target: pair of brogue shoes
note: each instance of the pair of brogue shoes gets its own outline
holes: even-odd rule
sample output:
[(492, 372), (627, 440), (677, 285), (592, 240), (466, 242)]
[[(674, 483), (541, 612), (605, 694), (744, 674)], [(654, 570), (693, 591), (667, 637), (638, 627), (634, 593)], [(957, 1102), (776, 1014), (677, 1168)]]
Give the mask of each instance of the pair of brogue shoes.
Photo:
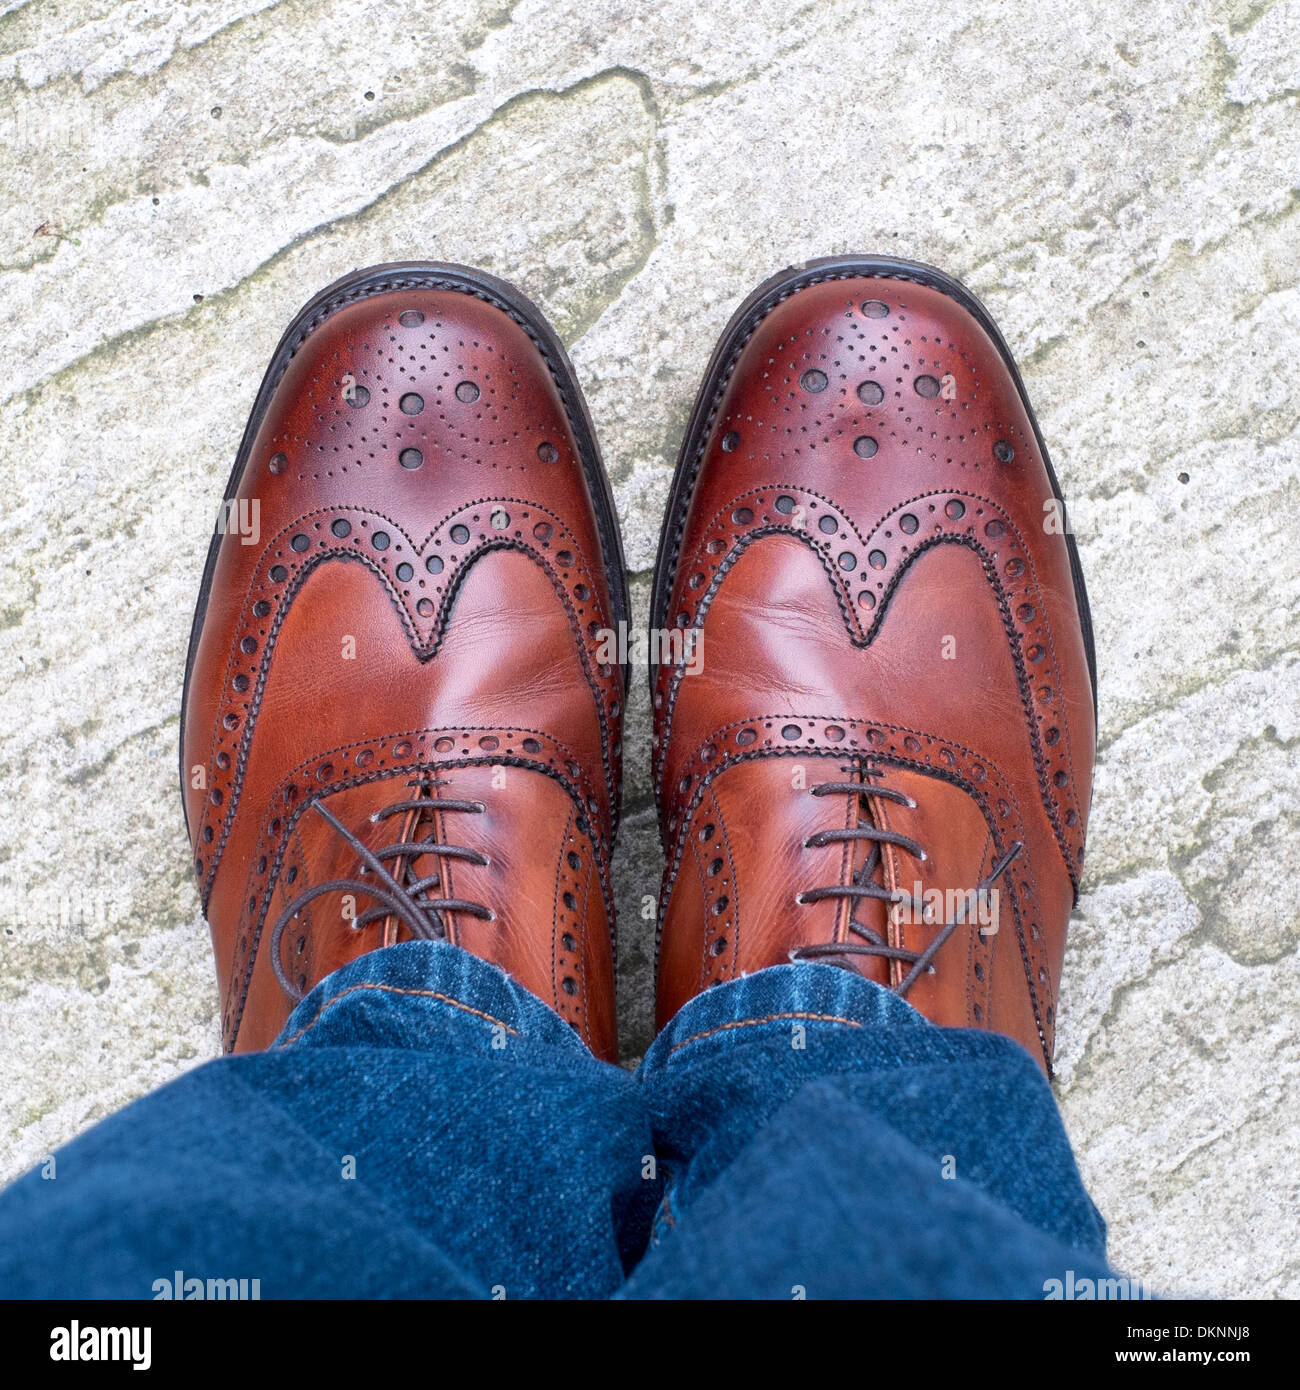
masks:
[[(936, 1023), (992, 1030), (1017, 1038), (1049, 1072), (1067, 921), (1079, 887), (1095, 745), (1095, 666), (1085, 589), (1048, 456), (1009, 350), (979, 301), (949, 276), (915, 263), (861, 256), (814, 262), (769, 279), (736, 312), (713, 354), (686, 433), (663, 527), (651, 607), (655, 779), (666, 864), (658, 921), (658, 1021), (709, 985), (790, 960), (841, 966), (894, 989)], [(355, 956), (406, 938), (443, 938), (493, 962), (565, 1017), (598, 1057), (617, 1056), (610, 857), (618, 819), (630, 612), (613, 498), (574, 368), (542, 314), (511, 286), (481, 272), (444, 264), (396, 264), (354, 273), (323, 291), (298, 314), (273, 357), (243, 439), (205, 571), (189, 649), (181, 740), (182, 789), (202, 902), (213, 933), (227, 1050), (269, 1046), (304, 992)]]

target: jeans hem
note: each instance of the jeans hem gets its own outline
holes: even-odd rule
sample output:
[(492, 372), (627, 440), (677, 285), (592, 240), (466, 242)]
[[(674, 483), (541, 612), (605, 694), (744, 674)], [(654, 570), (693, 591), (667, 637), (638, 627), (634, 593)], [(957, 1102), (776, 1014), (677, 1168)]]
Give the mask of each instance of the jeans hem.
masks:
[(577, 1031), (541, 999), (491, 963), (449, 942), (416, 940), (398, 943), (364, 954), (323, 978), (297, 1005), (268, 1051), (281, 1051), (292, 1047), (366, 1044), (425, 1049), (449, 1028), (456, 1034), (496, 1048), (556, 1048), (582, 1059), (593, 1055)]

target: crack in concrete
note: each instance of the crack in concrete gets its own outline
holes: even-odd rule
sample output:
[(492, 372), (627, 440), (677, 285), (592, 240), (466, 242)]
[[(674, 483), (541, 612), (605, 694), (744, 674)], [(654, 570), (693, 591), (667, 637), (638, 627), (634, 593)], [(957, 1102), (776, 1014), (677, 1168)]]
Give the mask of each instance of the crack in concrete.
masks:
[(301, 247), (333, 231), (359, 222), (387, 201), (456, 154), (524, 104), (537, 99), (564, 100), (577, 91), (589, 90), (600, 81), (630, 79), (638, 86), (637, 77), (647, 84), (649, 80), (627, 68), (616, 67), (602, 70), (560, 90), (536, 86), (512, 95), (466, 132), (433, 153), (424, 163), (379, 191), (357, 208), (325, 219), (300, 231), (232, 284), (204, 296), (202, 305), (182, 307), (110, 336), (86, 352), (17, 393), (0, 397), (0, 406), (16, 402), (35, 403), (45, 391), (79, 368), (114, 353), (122, 344), (143, 341), (154, 332), (202, 312), (210, 312), (254, 284)]

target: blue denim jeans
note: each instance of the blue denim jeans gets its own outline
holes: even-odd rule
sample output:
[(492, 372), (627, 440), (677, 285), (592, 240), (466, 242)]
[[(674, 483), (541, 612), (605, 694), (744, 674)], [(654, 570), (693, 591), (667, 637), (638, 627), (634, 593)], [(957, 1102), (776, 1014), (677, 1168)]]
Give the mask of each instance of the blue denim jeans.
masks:
[(272, 1050), (212, 1060), (102, 1122), (0, 1195), (0, 1295), (151, 1298), (195, 1280), (256, 1280), (260, 1297), (672, 1298), (1043, 1297), (1047, 1279), (1106, 1277), (1103, 1225), (1082, 1184), (1049, 1087), (1024, 1049), (994, 1034), (934, 1027), (898, 997), (846, 971), (812, 963), (777, 967), (708, 990), (680, 1011), (633, 1074), (594, 1059), (567, 1023), (495, 968), (445, 943), (409, 942), (364, 956), (322, 982), (296, 1009)]

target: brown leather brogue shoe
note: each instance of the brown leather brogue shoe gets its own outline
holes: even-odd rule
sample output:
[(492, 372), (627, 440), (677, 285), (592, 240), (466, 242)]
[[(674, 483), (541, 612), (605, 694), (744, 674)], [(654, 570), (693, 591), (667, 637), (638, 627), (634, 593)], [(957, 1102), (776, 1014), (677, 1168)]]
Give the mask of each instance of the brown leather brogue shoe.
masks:
[(616, 1052), (609, 857), (618, 810), (624, 670), (603, 662), (605, 634), (627, 619), (627, 598), (613, 504), (581, 392), (566, 354), (536, 308), (511, 287), (482, 273), (448, 265), (406, 264), (360, 271), (327, 288), (301, 311), (276, 351), (243, 438), (207, 563), (190, 642), (181, 737), (182, 790), (201, 896), (213, 934), (227, 1050), (267, 1047), (304, 991), (356, 956), (403, 938), (445, 938), (495, 963), (566, 1018), (599, 1056)]
[(660, 916), (658, 1014), (662, 1023), (703, 987), (761, 968), (800, 959), (841, 964), (894, 989), (936, 1023), (995, 1030), (1021, 1041), (1050, 1073), (1059, 974), (1083, 856), (1095, 747), (1095, 670), (1086, 594), (1055, 477), (1013, 360), (985, 310), (964, 287), (930, 267), (879, 258), (836, 258), (787, 272), (765, 283), (737, 312), (715, 351), (683, 445), (662, 538), (652, 606), (657, 783), (667, 867)]

